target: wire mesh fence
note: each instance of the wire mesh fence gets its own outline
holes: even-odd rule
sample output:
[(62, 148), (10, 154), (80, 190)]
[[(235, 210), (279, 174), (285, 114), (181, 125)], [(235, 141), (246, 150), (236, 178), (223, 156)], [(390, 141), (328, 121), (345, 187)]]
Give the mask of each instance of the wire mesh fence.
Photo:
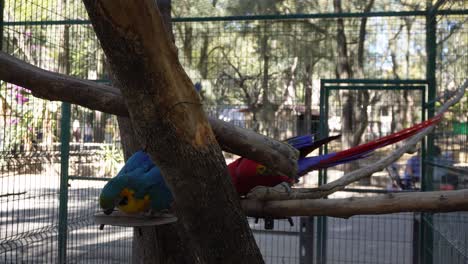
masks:
[[(181, 62), (199, 91), (208, 114), (282, 140), (307, 131), (319, 131), (320, 79), (335, 78), (339, 59), (337, 39), (338, 19), (332, 14), (333, 6), (329, 3), (317, 6), (287, 0), (288, 5), (251, 6), (241, 1), (202, 1), (190, 8), (182, 1), (174, 1), (174, 34)], [(68, 237), (65, 247), (58, 244), (59, 202), (60, 188), (61, 104), (34, 98), (27, 88), (0, 81), (1, 112), (0, 119), (0, 263), (57, 263), (59, 250), (66, 250), (68, 263), (129, 263), (131, 259), (132, 229), (111, 227), (100, 230), (90, 217), (98, 211), (97, 198), (106, 179), (115, 175), (123, 161), (117, 124), (115, 116), (73, 106), (71, 118), (67, 233)], [(265, 230), (263, 222), (249, 221), (266, 263), (311, 263), (320, 259), (327, 263), (416, 263), (418, 251), (415, 246), (419, 230), (415, 225), (416, 215), (410, 213), (378, 216), (357, 216), (348, 220), (332, 218), (293, 218), (294, 227), (285, 220), (275, 221), (275, 230)], [(2, 51), (42, 68), (90, 80), (107, 81), (105, 59), (81, 1), (6, 0), (3, 14)], [(388, 79), (426, 79), (426, 21), (424, 8), (405, 6), (391, 0), (389, 5), (378, 3), (373, 11), (417, 11), (405, 14), (389, 13), (367, 17), (363, 65), (360, 65), (359, 51), (362, 17), (358, 15), (345, 15), (343, 21), (347, 40), (352, 77)], [(434, 142), (440, 149), (441, 157), (427, 157), (427, 169), (432, 171), (434, 189), (458, 189), (467, 187), (466, 96), (434, 133)], [(467, 59), (467, 35), (465, 15), (437, 15), (437, 82), (439, 95), (452, 90), (466, 77)], [(416, 92), (386, 93), (370, 94), (381, 98), (380, 102), (370, 104), (371, 114), (361, 142), (366, 142), (408, 126), (421, 119), (422, 95)], [(433, 235), (429, 244), (418, 244), (434, 263), (466, 263), (468, 259), (466, 234), (458, 231), (466, 229), (467, 217), (466, 213), (449, 213), (422, 218)], [(339, 134), (342, 114), (339, 96), (335, 96), (334, 107), (328, 118), (331, 131)], [(396, 188), (386, 172), (375, 175), (366, 185), (379, 189)], [(315, 171), (299, 183), (307, 187), (318, 185), (318, 175)], [(394, 166), (399, 175), (403, 175), (409, 155)], [(289, 13), (308, 12), (312, 15), (280, 16), (289, 4)], [(328, 172), (330, 179), (343, 173), (344, 169), (339, 167)], [(456, 2), (442, 8), (466, 9), (466, 4)], [(349, 12), (362, 12), (357, 6), (349, 5)], [(329, 149), (344, 149), (342, 145), (334, 144)], [(270, 16), (252, 18), (253, 14)], [(304, 127), (310, 117), (311, 127)], [(221, 6), (215, 6), (214, 2), (223, 2)], [(371, 159), (360, 164), (371, 164)]]

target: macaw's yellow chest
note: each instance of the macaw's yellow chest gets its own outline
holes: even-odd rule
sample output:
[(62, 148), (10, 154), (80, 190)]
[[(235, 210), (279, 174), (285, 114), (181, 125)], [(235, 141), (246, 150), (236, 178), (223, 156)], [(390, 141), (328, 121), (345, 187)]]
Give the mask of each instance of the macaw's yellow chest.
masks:
[(124, 212), (130, 214), (134, 214), (144, 212), (148, 210), (150, 206), (150, 199), (149, 195), (145, 195), (143, 199), (138, 199), (134, 197), (134, 191), (126, 188), (121, 192), (120, 196), (125, 198), (126, 196), (127, 200), (126, 204), (122, 204), (118, 206), (119, 209)]

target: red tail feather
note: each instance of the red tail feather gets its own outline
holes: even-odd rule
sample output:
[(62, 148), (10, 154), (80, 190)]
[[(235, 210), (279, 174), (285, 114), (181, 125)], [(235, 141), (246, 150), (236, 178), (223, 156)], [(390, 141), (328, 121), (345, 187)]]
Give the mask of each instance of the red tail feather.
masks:
[(392, 144), (405, 139), (416, 134), (422, 130), (432, 125), (437, 123), (441, 120), (442, 116), (438, 115), (430, 119), (411, 127), (387, 136), (378, 139), (343, 151), (337, 152), (335, 156), (323, 161), (323, 163), (333, 163), (349, 157), (355, 156), (364, 153)]

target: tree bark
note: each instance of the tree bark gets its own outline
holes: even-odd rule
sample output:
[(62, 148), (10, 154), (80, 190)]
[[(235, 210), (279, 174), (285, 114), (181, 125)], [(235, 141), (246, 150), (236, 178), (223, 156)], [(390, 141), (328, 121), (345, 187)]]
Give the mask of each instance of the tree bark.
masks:
[(468, 210), (468, 189), (452, 191), (419, 192), (403, 193), (393, 193), (372, 197), (337, 199), (314, 199), (300, 200), (274, 201), (264, 202), (256, 200), (242, 200), (242, 206), (247, 215), (255, 217), (263, 217), (268, 216), (273, 217), (308, 216), (328, 216), (346, 218), (356, 215), (369, 215), (386, 214), (404, 212), (448, 212)]
[[(369, 91), (352, 91), (344, 89), (340, 91), (340, 97), (342, 101), (342, 136), (341, 141), (344, 149), (350, 148), (359, 144), (362, 136), (368, 124), (367, 107), (369, 104)], [(337, 18), (337, 48), (338, 58), (336, 74), (339, 79), (355, 78), (355, 72), (352, 67), (351, 59), (348, 53), (348, 46), (344, 22), (343, 18)], [(362, 79), (364, 76), (363, 66), (364, 60), (364, 46), (366, 31), (367, 18), (363, 17), (361, 21), (359, 33), (358, 51), (357, 58), (357, 73)], [(345, 172), (355, 170), (357, 166), (357, 162), (352, 162), (344, 165)], [(334, 8), (336, 13), (342, 13), (341, 0), (334, 0)], [(371, 0), (366, 6), (364, 11), (370, 12), (375, 0)]]
[[(68, 102), (92, 109), (125, 117), (129, 115), (121, 93), (118, 88), (47, 71), (39, 68), (4, 53), (0, 51), (0, 79), (29, 89), (34, 96), (49, 100), (55, 100)], [(210, 125), (214, 132), (217, 140), (223, 150), (257, 161), (284, 175), (295, 175), (297, 170), (297, 160), (298, 152), (290, 146), (281, 142), (251, 131), (214, 118), (209, 118)]]
[(4, 25), (3, 27), (4, 19), (4, 10), (5, 2), (4, 0), (0, 0), (0, 51), (3, 50), (3, 41)]
[[(188, 247), (188, 243), (184, 243), (185, 233), (181, 224), (176, 223), (159, 226), (141, 227), (135, 227), (133, 232), (132, 253), (132, 264), (155, 264), (153, 263), (170, 264), (197, 263), (196, 256), (192, 253)], [(136, 136), (130, 119), (125, 117), (118, 117), (119, 128), (126, 160), (134, 153), (141, 148)], [(157, 4), (160, 10), (166, 31), (174, 43), (174, 37), (172, 33), (171, 10), (171, 0), (158, 0)], [(184, 255), (179, 253), (184, 251)], [(114, 81), (114, 76), (111, 75)]]
[[(183, 234), (181, 226), (177, 223), (158, 226), (144, 227), (135, 227), (133, 233), (132, 256), (132, 263), (136, 264), (163, 263), (167, 264), (196, 263), (195, 258), (182, 240)], [(141, 149), (140, 145), (135, 134), (129, 118), (123, 117), (118, 117), (119, 128), (125, 160), (127, 160), (132, 154)], [(184, 251), (184, 255), (179, 253)]]
[(154, 1), (149, 0), (127, 1), (104, 0), (100, 1), (86, 0), (84, 2), (94, 28), (108, 59), (112, 70), (115, 74), (127, 103), (131, 120), (137, 136), (153, 160), (160, 168), (175, 198), (176, 214), (187, 232), (190, 249), (199, 263), (263, 263), (262, 258), (241, 208), (239, 199), (227, 174), (227, 169), (221, 151), (201, 106), (198, 96), (194, 90), (193, 85), (179, 63), (176, 50), (164, 28), (160, 14)]

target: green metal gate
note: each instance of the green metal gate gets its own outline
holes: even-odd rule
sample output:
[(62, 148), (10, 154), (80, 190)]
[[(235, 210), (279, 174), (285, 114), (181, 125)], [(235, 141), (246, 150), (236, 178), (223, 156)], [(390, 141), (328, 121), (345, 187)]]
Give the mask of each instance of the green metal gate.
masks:
[[(314, 250), (316, 254), (311, 254), (315, 263), (336, 263), (352, 261), (351, 263), (413, 263), (413, 259), (418, 255), (417, 249), (413, 247), (413, 243), (419, 240), (419, 230), (413, 229), (413, 214), (394, 214), (381, 216), (360, 216), (347, 220), (325, 217), (319, 217), (315, 219), (317, 235)], [(369, 127), (363, 135), (368, 141), (395, 132), (391, 127), (392, 120), (387, 120), (387, 124), (378, 123), (379, 131), (372, 131), (373, 122), (380, 122), (384, 118), (398, 119), (398, 103), (403, 95), (413, 97), (415, 102), (410, 110), (418, 117), (409, 121), (406, 125), (424, 120), (426, 115), (425, 103), (426, 99), (427, 82), (423, 80), (411, 80), (335, 79), (322, 79), (320, 96), (320, 134), (322, 138), (328, 136), (331, 129), (333, 134), (340, 134), (341, 122), (336, 120), (336, 116), (343, 116), (341, 108), (343, 104), (340, 91), (347, 91), (351, 93), (371, 93), (375, 96), (382, 96), (386, 99), (376, 102), (381, 105), (370, 105), (365, 108), (368, 113)], [(353, 196), (365, 194), (371, 195), (394, 192), (399, 192), (395, 190), (378, 190), (367, 187), (354, 188), (349, 186), (347, 190)], [(320, 153), (326, 153), (331, 150), (336, 151), (345, 148), (336, 142), (333, 146), (325, 146)], [(329, 182), (327, 170), (322, 170), (319, 174), (319, 185)], [(388, 234), (399, 230), (405, 230), (398, 233), (393, 240), (384, 239)], [(360, 167), (371, 163), (379, 158), (377, 157), (360, 163)], [(350, 230), (340, 230), (338, 226), (346, 226)], [(355, 233), (355, 229), (368, 231)], [(388, 251), (400, 253), (390, 255)], [(376, 153), (378, 157), (386, 153)], [(312, 263), (306, 260), (302, 263)]]

